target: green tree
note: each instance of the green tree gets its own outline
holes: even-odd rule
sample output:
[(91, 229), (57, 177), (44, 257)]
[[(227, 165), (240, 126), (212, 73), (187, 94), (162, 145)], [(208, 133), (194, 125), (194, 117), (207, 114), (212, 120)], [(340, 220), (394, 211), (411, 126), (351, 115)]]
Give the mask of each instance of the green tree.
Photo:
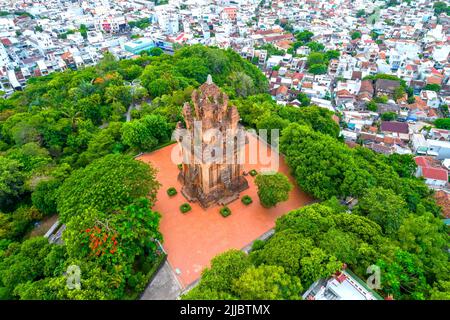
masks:
[(14, 205), (25, 190), (24, 183), (25, 179), (25, 175), (22, 170), (22, 165), (16, 160), (9, 159), (0, 155), (0, 210), (7, 211), (12, 209)]
[(337, 50), (329, 50), (325, 52), (325, 57), (327, 61), (331, 60), (332, 59), (338, 59), (340, 55), (340, 52)]
[(407, 177), (412, 178), (415, 174), (417, 166), (414, 160), (414, 156), (406, 154), (402, 155), (394, 153), (387, 158), (387, 162), (391, 165), (401, 178), (402, 177)]
[(391, 121), (396, 119), (397, 117), (397, 113), (395, 112), (386, 112), (381, 115), (381, 119), (384, 121)]
[(257, 248), (253, 247), (249, 257), (256, 266), (263, 264), (280, 266), (284, 268), (285, 272), (291, 275), (297, 275), (300, 271), (300, 261), (303, 257), (307, 256), (313, 245), (312, 241), (298, 233), (293, 232), (290, 230), (285, 230), (280, 232), (276, 232), (275, 235), (265, 242), (261, 248)]
[(132, 101), (132, 97), (131, 90), (129, 87), (123, 86), (119, 86), (111, 85), (113, 86), (108, 86), (105, 91), (105, 98), (106, 102), (111, 103), (119, 102), (126, 107), (130, 105)]
[(311, 53), (310, 53), (307, 59), (307, 62), (308, 66), (318, 65), (322, 65), (325, 64), (326, 59), (324, 54), (319, 52), (313, 52)]
[(407, 216), (408, 212), (405, 201), (399, 196), (392, 191), (381, 188), (373, 188), (367, 189), (367, 193), (360, 200), (357, 205), (356, 212), (361, 215), (366, 216), (380, 225), (385, 233), (389, 235), (395, 234), (398, 230), (405, 217)]
[(362, 35), (361, 32), (357, 31), (355, 31), (351, 33), (351, 38), (352, 40), (359, 39), (360, 39)]
[(235, 89), (238, 96), (246, 97), (252, 94), (256, 93), (254, 89), (255, 89), (253, 81), (251, 77), (243, 72), (235, 72), (230, 75), (230, 78), (232, 85)]
[(56, 214), (57, 210), (57, 206), (56, 202), (57, 190), (61, 184), (61, 182), (55, 179), (49, 180), (44, 180), (38, 183), (35, 189), (32, 194), (32, 199), (33, 205), (43, 213), (46, 215)]
[(326, 74), (327, 72), (327, 66), (324, 64), (314, 64), (309, 67), (308, 71), (315, 75)]
[(140, 197), (147, 196), (153, 205), (159, 185), (155, 178), (156, 172), (154, 168), (148, 165), (135, 160), (130, 157), (116, 154), (117, 155), (108, 155), (94, 161), (85, 168), (74, 171), (70, 177), (64, 181), (63, 185), (59, 188), (57, 198), (57, 206), (61, 221), (67, 222), (73, 217), (90, 208), (98, 210), (102, 212), (112, 212), (119, 209), (133, 202), (133, 200)]
[(324, 50), (325, 48), (326, 47), (322, 44), (317, 42), (310, 42), (306, 45), (311, 49), (312, 52), (320, 52)]
[(273, 266), (267, 266), (263, 265), (256, 268), (252, 267), (248, 268), (242, 276), (233, 283), (233, 291), (237, 293), (240, 299), (249, 300), (282, 300), (289, 299), (300, 300), (303, 289), (300, 282), (299, 278), (295, 276), (290, 276), (284, 272), (283, 267)]
[(301, 103), (302, 106), (309, 106), (310, 104), (310, 99), (305, 93), (301, 92), (297, 95), (297, 98)]
[(51, 246), (46, 238), (42, 237), (37, 237), (24, 241), (22, 244), (16, 243), (10, 245), (6, 254), (0, 261), (0, 278), (1, 286), (5, 288), (6, 292), (6, 296), (10, 299), (16, 297), (16, 293), (14, 291), (15, 287), (21, 283), (36, 280), (44, 276), (45, 259), (51, 249)]
[[(272, 141), (272, 130), (279, 130), (280, 133), (282, 129), (283, 129), (289, 125), (289, 121), (280, 117), (281, 116), (275, 115), (271, 115), (268, 113), (266, 113), (259, 119), (256, 126), (258, 130), (264, 129), (267, 130), (267, 136), (266, 138), (268, 143), (277, 144), (279, 139)], [(261, 138), (261, 133), (259, 130), (259, 132)]]
[(155, 47), (151, 49), (150, 49), (148, 53), (149, 53), (150, 56), (161, 56), (164, 52), (161, 48)]
[(395, 101), (396, 100), (403, 98), (405, 96), (406, 92), (404, 87), (400, 86), (401, 87), (397, 87), (394, 91), (393, 97)]
[(232, 288), (232, 281), (240, 277), (251, 265), (247, 255), (244, 252), (236, 250), (230, 250), (217, 256), (211, 260), (211, 267), (205, 269), (202, 273), (202, 279), (200, 285), (201, 288), (208, 288), (216, 290), (220, 292), (231, 292)]
[(426, 212), (420, 215), (409, 215), (403, 222), (398, 232), (397, 236), (400, 248), (411, 253), (415, 253), (420, 260), (425, 275), (427, 279), (431, 280), (430, 283), (436, 281), (444, 281), (448, 279), (448, 274), (449, 270), (447, 248), (449, 237), (445, 226), (441, 219), (436, 217), (432, 213)]
[(353, 234), (349, 232), (345, 232), (337, 228), (331, 228), (325, 233), (321, 236), (320, 243), (320, 247), (327, 252), (334, 255), (339, 261), (342, 261), (351, 266), (356, 266), (359, 261), (359, 257), (358, 252), (360, 248), (360, 242), (357, 237)]
[(293, 186), (285, 175), (281, 173), (276, 173), (272, 174), (260, 174), (256, 177), (255, 182), (258, 188), (258, 194), (261, 204), (265, 207), (270, 207), (274, 206), (278, 203), (288, 200), (289, 196), (289, 192), (293, 189)]
[(430, 299), (433, 300), (450, 300), (450, 281), (439, 281), (432, 289)]
[(366, 13), (364, 9), (361, 9), (357, 11), (356, 16), (358, 18), (363, 17), (367, 14)]
[(446, 3), (441, 1), (437, 1), (433, 3), (434, 12), (436, 15), (440, 15), (442, 13), (447, 13), (448, 16), (448, 7)]
[(428, 84), (422, 89), (425, 90), (429, 90), (433, 91), (438, 92), (441, 90), (441, 86), (437, 84)]
[(376, 181), (369, 173), (362, 168), (358, 168), (358, 162), (355, 162), (352, 151), (342, 144), (330, 136), (313, 131), (310, 127), (296, 123), (292, 123), (282, 131), (280, 142), (280, 149), (286, 157), (286, 160), (291, 169), (298, 184), (307, 192), (320, 199), (325, 200), (333, 196), (353, 195), (356, 196), (361, 195), (370, 185), (374, 185)]
[(87, 39), (88, 34), (87, 33), (88, 30), (85, 24), (81, 24), (79, 29), (81, 36), (85, 39)]
[(422, 270), (415, 256), (405, 251), (398, 250), (395, 255), (392, 261), (386, 261), (382, 259), (378, 260), (376, 264), (380, 267), (382, 276), (381, 285), (382, 283), (382, 289), (385, 293), (393, 295), (395, 299), (400, 300), (411, 298), (417, 300), (424, 300), (430, 289), (426, 282), (426, 280)]
[(435, 120), (435, 122), (434, 123), (437, 128), (442, 129), (450, 130), (450, 119), (448, 118), (442, 118)]
[(366, 106), (369, 111), (376, 112), (378, 108), (376, 102), (374, 100), (370, 100), (366, 105)]
[(298, 32), (294, 35), (297, 40), (303, 43), (307, 43), (311, 41), (311, 40), (314, 35), (313, 33), (307, 30), (303, 30), (303, 31)]
[(300, 262), (301, 266), (300, 277), (302, 281), (307, 287), (311, 286), (314, 282), (320, 279), (328, 278), (330, 276), (342, 267), (342, 263), (336, 260), (334, 256), (328, 254), (323, 250), (319, 248), (314, 248), (309, 252), (308, 256), (302, 258)]
[(158, 115), (146, 115), (144, 118), (125, 123), (122, 127), (122, 140), (123, 144), (142, 151), (147, 151), (152, 149), (159, 144), (169, 141), (171, 132), (171, 129), (165, 117)]
[(41, 168), (52, 162), (52, 160), (47, 149), (40, 147), (36, 142), (31, 142), (21, 146), (18, 148), (12, 148), (8, 150), (7, 155), (8, 158), (16, 160), (22, 164), (24, 172), (30, 172), (39, 168)]
[(333, 114), (334, 113), (326, 109), (313, 105), (308, 107), (298, 108), (290, 106), (286, 106), (279, 109), (278, 113), (281, 117), (290, 121), (291, 122), (295, 122), (301, 124), (305, 124), (317, 131), (337, 138), (340, 131), (339, 126), (332, 118)]

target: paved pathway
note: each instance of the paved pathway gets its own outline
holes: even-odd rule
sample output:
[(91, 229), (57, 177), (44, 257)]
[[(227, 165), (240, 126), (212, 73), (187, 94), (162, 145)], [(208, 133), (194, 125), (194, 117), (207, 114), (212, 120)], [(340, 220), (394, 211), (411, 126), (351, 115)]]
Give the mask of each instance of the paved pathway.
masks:
[[(173, 144), (159, 150), (141, 155), (137, 159), (154, 165), (158, 170), (157, 177), (162, 186), (158, 192), (158, 200), (152, 209), (161, 213), (160, 230), (164, 237), (164, 248), (168, 255), (168, 261), (174, 270), (178, 269), (176, 276), (183, 286), (187, 287), (199, 278), (203, 269), (209, 265), (212, 258), (221, 253), (230, 249), (242, 249), (275, 226), (276, 219), (290, 211), (309, 204), (313, 199), (296, 187), (292, 190), (288, 200), (268, 209), (261, 206), (258, 200), (257, 189), (253, 177), (248, 177), (249, 188), (242, 192), (241, 196), (248, 195), (253, 199), (253, 203), (246, 207), (239, 199), (227, 205), (233, 213), (225, 219), (219, 214), (219, 206), (213, 206), (206, 209), (201, 208), (198, 203), (191, 203), (192, 210), (186, 214), (181, 214), (179, 210), (180, 204), (187, 201), (180, 192), (174, 196), (169, 198), (166, 191), (169, 187), (174, 187), (179, 191), (183, 187), (177, 177), (179, 171), (175, 163), (171, 161), (172, 153), (176, 155), (179, 150), (178, 144)], [(245, 159), (244, 170), (248, 172), (253, 169), (259, 171), (271, 168), (261, 160), (254, 164), (250, 164), (250, 143), (245, 146)], [(278, 159), (270, 158), (272, 148), (264, 151), (272, 162), (279, 160), (279, 171), (289, 176), (289, 170), (282, 156)], [(254, 136), (249, 136), (249, 141), (260, 150), (264, 150), (263, 142), (256, 140)]]
[(152, 281), (147, 287), (142, 295), (140, 299), (143, 300), (173, 300), (177, 299), (180, 294), (182, 290), (180, 285), (176, 277), (167, 261), (166, 261), (155, 276)]

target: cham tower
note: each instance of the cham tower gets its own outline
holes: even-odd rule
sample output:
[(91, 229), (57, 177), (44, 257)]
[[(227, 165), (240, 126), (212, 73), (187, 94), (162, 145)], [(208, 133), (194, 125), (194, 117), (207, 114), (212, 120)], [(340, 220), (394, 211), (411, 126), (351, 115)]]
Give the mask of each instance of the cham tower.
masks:
[(192, 93), (193, 108), (188, 102), (183, 105), (183, 114), (185, 122), (185, 127), (179, 122), (177, 126), (178, 129), (187, 129), (187, 135), (178, 137), (184, 161), (178, 177), (183, 186), (181, 192), (188, 200), (194, 202), (198, 201), (204, 209), (216, 204), (225, 205), (239, 198), (239, 193), (248, 188), (248, 183), (243, 174), (243, 158), (245, 154), (245, 131), (240, 128), (238, 123), (240, 118), (236, 106), (228, 106), (228, 96), (220, 90), (218, 86), (214, 84), (210, 75), (208, 75), (207, 81)]

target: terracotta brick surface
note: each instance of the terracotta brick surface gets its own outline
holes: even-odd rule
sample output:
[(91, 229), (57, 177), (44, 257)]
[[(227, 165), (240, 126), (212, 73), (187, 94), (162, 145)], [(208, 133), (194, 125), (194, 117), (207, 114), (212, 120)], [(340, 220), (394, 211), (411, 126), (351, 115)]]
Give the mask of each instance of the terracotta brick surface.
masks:
[[(219, 212), (220, 206), (214, 206), (204, 210), (196, 203), (191, 203), (192, 210), (185, 214), (180, 213), (179, 206), (187, 201), (180, 192), (181, 186), (177, 179), (178, 171), (177, 164), (171, 161), (172, 149), (179, 148), (177, 144), (173, 144), (157, 151), (139, 156), (138, 160), (151, 164), (158, 169), (157, 178), (162, 185), (157, 196), (157, 202), (153, 209), (161, 213), (162, 217), (160, 227), (164, 240), (163, 245), (168, 254), (168, 260), (174, 271), (179, 271), (178, 278), (184, 288), (199, 278), (203, 269), (209, 265), (211, 259), (218, 254), (232, 248), (241, 249), (275, 226), (276, 219), (285, 213), (303, 206), (313, 201), (311, 197), (304, 193), (295, 184), (283, 159), (280, 157), (279, 171), (289, 176), (296, 187), (291, 193), (288, 201), (280, 203), (275, 207), (268, 209), (264, 208), (260, 205), (254, 180), (255, 178), (248, 175), (249, 189), (241, 192), (240, 196), (249, 195), (253, 200), (252, 204), (245, 206), (239, 199), (229, 204), (232, 214), (224, 219)], [(245, 163), (244, 167), (247, 172), (253, 169), (259, 170), (265, 166), (260, 163), (254, 164)], [(179, 193), (173, 197), (169, 197), (165, 191), (170, 187), (175, 187)], [(249, 159), (248, 154), (249, 148), (246, 144), (246, 159)], [(249, 137), (254, 141), (255, 137)]]

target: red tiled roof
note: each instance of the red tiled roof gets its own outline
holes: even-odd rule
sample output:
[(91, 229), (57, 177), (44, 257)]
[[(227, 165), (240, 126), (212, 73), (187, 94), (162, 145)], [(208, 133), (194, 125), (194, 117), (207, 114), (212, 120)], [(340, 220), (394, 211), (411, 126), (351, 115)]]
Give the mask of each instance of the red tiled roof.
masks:
[(436, 167), (432, 167), (426, 157), (422, 156), (419, 156), (414, 158), (415, 161), (418, 166), (421, 167), (422, 171), (422, 175), (424, 178), (438, 180), (444, 181), (448, 182), (448, 171), (445, 169)]
[(352, 97), (355, 96), (351, 94), (348, 90), (344, 89), (337, 91), (336, 95), (339, 97)]
[(417, 156), (419, 157), (415, 157), (414, 159), (417, 165), (420, 166), (424, 167), (428, 166), (428, 163), (425, 157), (421, 156)]
[(409, 132), (409, 128), (408, 123), (403, 122), (389, 121), (382, 121), (381, 126), (381, 131), (393, 132), (400, 133), (408, 134)]
[(2, 44), (6, 46), (11, 46), (12, 44), (12, 42), (7, 38), (2, 38), (1, 41)]
[(450, 218), (450, 194), (449, 194), (444, 191), (440, 190), (435, 192), (434, 197), (436, 200), (437, 204), (441, 206), (443, 211), (442, 211), (444, 216), (447, 218)]
[(448, 171), (444, 169), (439, 168), (427, 167), (422, 167), (422, 173), (424, 178), (431, 179), (445, 181), (447, 182), (448, 180)]
[(288, 92), (288, 88), (285, 86), (283, 85), (279, 87), (276, 92), (278, 93), (276, 94), (286, 94)]

